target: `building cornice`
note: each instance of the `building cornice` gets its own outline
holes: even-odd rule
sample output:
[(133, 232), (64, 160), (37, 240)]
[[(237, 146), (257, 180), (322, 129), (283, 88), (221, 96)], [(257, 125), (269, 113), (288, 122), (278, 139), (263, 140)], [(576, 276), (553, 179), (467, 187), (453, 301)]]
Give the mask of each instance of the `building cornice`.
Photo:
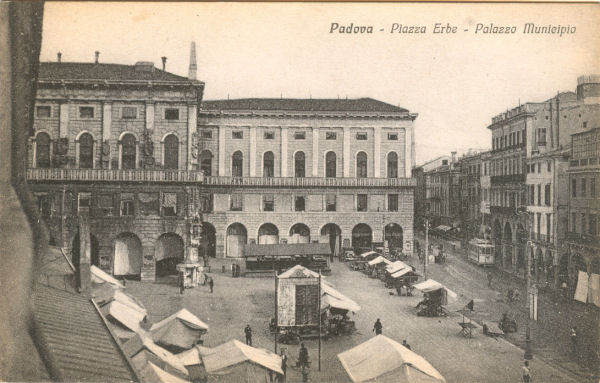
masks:
[(232, 118), (265, 118), (288, 119), (328, 119), (332, 118), (343, 119), (351, 119), (392, 120), (408, 120), (413, 121), (418, 117), (418, 113), (396, 113), (342, 112), (305, 112), (283, 111), (270, 111), (260, 110), (252, 111), (208, 110), (200, 110), (198, 114), (201, 117), (216, 118), (221, 118), (225, 117)]

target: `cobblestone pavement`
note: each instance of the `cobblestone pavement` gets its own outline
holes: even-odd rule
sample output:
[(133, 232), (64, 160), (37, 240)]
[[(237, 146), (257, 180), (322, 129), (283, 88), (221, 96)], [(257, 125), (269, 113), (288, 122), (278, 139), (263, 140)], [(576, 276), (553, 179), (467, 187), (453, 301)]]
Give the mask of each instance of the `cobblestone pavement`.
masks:
[[(600, 322), (600, 309), (571, 300), (567, 300), (550, 291), (540, 291), (538, 298), (538, 320), (531, 322), (532, 353), (552, 364), (568, 370), (590, 380), (598, 370), (593, 352), (598, 349), (597, 338), (598, 326)], [(493, 269), (492, 287), (488, 288), (486, 270), (467, 261), (461, 251), (451, 252), (451, 246), (441, 240), (433, 238), (433, 243), (443, 243), (449, 257), (444, 265), (429, 265), (429, 276), (447, 285), (459, 294), (474, 299), (476, 311), (472, 317), (477, 322), (498, 320), (503, 312), (507, 312), (517, 320), (520, 329), (517, 333), (507, 334), (506, 339), (524, 349), (526, 325), (528, 316), (525, 299), (517, 303), (508, 303), (506, 299), (508, 288), (519, 288), (524, 299), (526, 288), (524, 280), (508, 273)], [(578, 327), (580, 346), (579, 355), (574, 356), (569, 353), (570, 346), (569, 330), (573, 325)], [(424, 242), (423, 237), (418, 237), (420, 242)], [(422, 271), (422, 264), (418, 269)], [(594, 381), (598, 381), (597, 375)]]
[[(458, 322), (463, 318), (457, 315), (452, 315), (446, 318), (417, 318), (415, 306), (420, 297), (400, 297), (390, 294), (381, 281), (369, 278), (360, 272), (352, 272), (344, 263), (334, 262), (332, 266), (332, 275), (326, 278), (339, 290), (361, 305), (362, 310), (352, 317), (356, 322), (358, 331), (353, 335), (332, 338), (322, 342), (322, 370), (317, 372), (317, 340), (306, 342), (313, 365), (310, 376), (312, 382), (345, 382), (350, 381), (337, 358), (337, 354), (358, 344), (373, 336), (372, 327), (376, 318), (380, 318), (384, 327), (383, 333), (399, 342), (406, 338), (413, 350), (422, 355), (445, 376), (448, 382), (519, 382), (523, 351), (506, 341), (493, 339), (478, 332), (470, 339), (459, 336)], [(220, 272), (220, 261), (214, 261), (219, 271), (211, 273), (215, 283), (214, 293), (210, 293), (206, 286), (187, 291), (180, 296), (174, 279), (165, 279), (155, 284), (129, 282), (126, 290), (142, 300), (149, 312), (150, 320), (158, 321), (180, 308), (185, 307), (210, 325), (210, 330), (205, 339), (205, 345), (212, 347), (233, 338), (244, 340), (243, 329), (247, 323), (253, 328), (253, 342), (255, 346), (273, 350), (274, 340), (268, 331), (268, 322), (274, 311), (274, 282), (272, 278), (234, 278)], [(581, 380), (566, 371), (557, 369), (535, 358), (532, 362), (532, 373), (536, 382), (576, 382)], [(291, 365), (297, 357), (299, 345), (279, 345), (285, 348)], [(288, 368), (288, 382), (301, 382), (300, 372), (293, 368)]]

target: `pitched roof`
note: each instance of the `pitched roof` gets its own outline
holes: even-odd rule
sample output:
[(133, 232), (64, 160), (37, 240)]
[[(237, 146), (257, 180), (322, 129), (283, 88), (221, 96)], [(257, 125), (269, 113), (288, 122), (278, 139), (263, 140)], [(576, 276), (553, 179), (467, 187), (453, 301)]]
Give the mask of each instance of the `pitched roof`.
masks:
[(251, 362), (278, 373), (283, 374), (281, 367), (281, 357), (267, 350), (255, 348), (242, 343), (234, 339), (212, 349), (213, 352), (203, 357), (203, 360), (207, 373), (211, 374), (244, 362)]
[(188, 79), (159, 69), (154, 67), (151, 71), (144, 71), (136, 70), (136, 65), (110, 64), (99, 63), (55, 62), (41, 62), (39, 66), (39, 80), (101, 80), (124, 81), (180, 81), (192, 82)]
[(54, 379), (66, 381), (76, 381), (99, 382), (105, 381), (118, 382), (128, 382), (137, 380), (133, 369), (120, 349), (101, 316), (90, 299), (84, 296), (37, 284), (34, 296), (34, 323), (36, 331), (36, 339), (42, 358), (47, 361), (48, 368)]
[(281, 98), (242, 98), (244, 99), (211, 100), (203, 101), (201, 110), (257, 110), (280, 111), (344, 112), (386, 112), (405, 113), (409, 110), (371, 98), (345, 99), (303, 99)]
[(329, 243), (306, 243), (302, 244), (246, 244), (244, 247), (244, 257), (257, 256), (283, 256), (306, 255), (327, 255), (331, 254), (331, 249)]

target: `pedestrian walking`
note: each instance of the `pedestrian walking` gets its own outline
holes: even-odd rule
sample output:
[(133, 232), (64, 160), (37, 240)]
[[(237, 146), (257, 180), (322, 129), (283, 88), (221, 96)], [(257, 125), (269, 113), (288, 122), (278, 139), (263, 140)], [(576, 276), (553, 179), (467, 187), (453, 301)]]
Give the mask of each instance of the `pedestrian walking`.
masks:
[(304, 343), (301, 343), (301, 346), (299, 351), (298, 366), (303, 368), (301, 369), (303, 369), (308, 366), (309, 355)]
[(214, 283), (212, 278), (213, 277), (209, 278), (208, 282), (210, 290), (210, 293), (213, 293)]
[(524, 383), (528, 383), (531, 382), (531, 377), (529, 367), (529, 363), (528, 361), (524, 361), (524, 364), (522, 368), (522, 380)]
[(405, 338), (402, 343), (403, 346), (408, 349), (411, 350), (411, 347), (407, 342)]
[(488, 287), (491, 287), (492, 281), (493, 276), (491, 271), (488, 271), (487, 273)]
[(571, 348), (571, 352), (573, 356), (576, 356), (577, 352), (578, 335), (577, 328), (576, 326), (573, 326), (570, 331)]
[(246, 345), (252, 346), (252, 330), (249, 324), (248, 323), (244, 330), (246, 341)]
[(382, 324), (379, 318), (377, 318), (376, 323), (375, 321), (373, 331), (378, 335), (382, 334)]
[(281, 368), (283, 372), (282, 379), (281, 381), (284, 382), (286, 381), (287, 362), (287, 356), (285, 352), (285, 348), (280, 351), (281, 360), (282, 360)]
[(183, 273), (179, 272), (178, 282), (180, 293), (181, 294), (185, 293), (184, 292), (185, 287), (184, 282), (184, 277)]

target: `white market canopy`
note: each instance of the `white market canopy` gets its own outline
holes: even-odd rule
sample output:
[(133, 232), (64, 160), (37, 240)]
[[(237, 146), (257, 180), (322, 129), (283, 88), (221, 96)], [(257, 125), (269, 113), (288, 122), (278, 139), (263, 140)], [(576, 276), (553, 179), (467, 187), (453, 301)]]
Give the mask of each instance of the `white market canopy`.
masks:
[(185, 308), (155, 324), (149, 329), (153, 340), (158, 344), (168, 348), (172, 347), (176, 349), (188, 349), (194, 345), (201, 336), (209, 330), (209, 326), (193, 314)]
[(391, 277), (395, 279), (403, 276), (413, 271), (412, 268), (404, 268), (400, 270), (391, 274)]
[(408, 268), (411, 272), (412, 268), (408, 265), (400, 261), (396, 261), (386, 266), (386, 271), (392, 274), (400, 270)]
[(284, 374), (281, 368), (281, 357), (267, 350), (255, 348), (242, 343), (234, 339), (212, 349), (212, 352), (207, 355), (203, 356), (203, 360), (206, 371), (209, 374), (217, 373), (243, 363), (249, 362), (280, 374)]
[(378, 335), (363, 343), (338, 355), (340, 361), (352, 381), (356, 383), (361, 382), (405, 383), (445, 383), (445, 379), (429, 362), (419, 355), (403, 346), (399, 343), (383, 335)]
[(99, 268), (93, 265), (90, 267), (91, 273), (91, 278), (92, 282), (100, 284), (103, 283), (108, 283), (117, 287), (122, 288), (126, 287), (122, 283)]
[(353, 312), (357, 312), (361, 310), (361, 307), (354, 301), (333, 288), (329, 285), (322, 283), (321, 286), (321, 309), (325, 308), (329, 306), (342, 310), (347, 310)]
[(206, 347), (198, 345), (193, 346), (195, 347), (183, 352), (176, 355), (183, 364), (185, 366), (199, 365), (202, 364), (202, 357), (203, 357), (213, 352), (211, 348)]
[(163, 370), (159, 367), (153, 364), (152, 362), (148, 362), (145, 368), (141, 370), (140, 375), (141, 381), (148, 383), (189, 383), (189, 381), (184, 379), (179, 378)]
[(426, 279), (428, 280), (413, 285), (413, 288), (417, 289), (425, 293), (426, 293), (442, 289), (446, 290), (448, 297), (449, 298), (457, 299), (457, 294), (440, 283), (432, 279)]
[(368, 251), (359, 255), (364, 258), (372, 255), (379, 254), (378, 252), (374, 251)]
[(379, 256), (369, 261), (368, 264), (372, 266), (375, 265), (382, 263), (391, 264), (391, 261), (388, 260), (382, 256)]

